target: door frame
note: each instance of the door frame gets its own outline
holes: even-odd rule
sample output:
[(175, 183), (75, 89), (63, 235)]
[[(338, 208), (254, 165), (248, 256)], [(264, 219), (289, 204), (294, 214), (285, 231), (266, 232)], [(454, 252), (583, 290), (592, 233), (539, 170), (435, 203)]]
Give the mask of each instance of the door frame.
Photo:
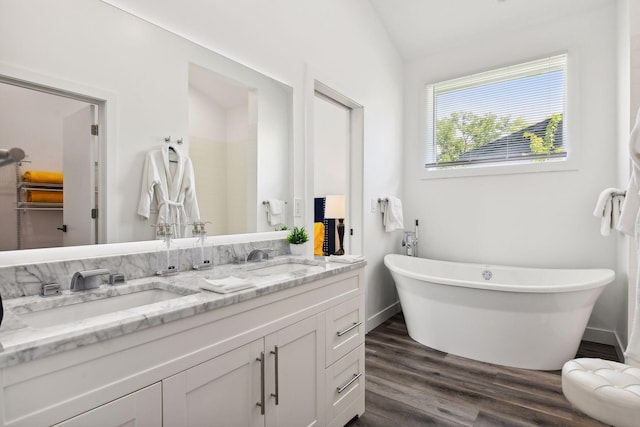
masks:
[[(347, 95), (335, 85), (326, 83), (329, 79), (325, 78), (321, 79), (307, 66), (305, 93), (305, 212), (309, 213), (305, 216), (305, 227), (309, 230), (313, 230), (314, 166), (314, 98), (317, 92), (324, 97), (345, 107), (349, 110), (350, 131), (348, 141), (347, 180), (346, 215), (348, 219), (345, 234), (350, 252), (354, 254), (363, 254), (364, 244), (363, 228), (364, 220), (363, 200), (364, 128), (364, 107)], [(308, 255), (313, 255), (313, 247), (308, 247)]]

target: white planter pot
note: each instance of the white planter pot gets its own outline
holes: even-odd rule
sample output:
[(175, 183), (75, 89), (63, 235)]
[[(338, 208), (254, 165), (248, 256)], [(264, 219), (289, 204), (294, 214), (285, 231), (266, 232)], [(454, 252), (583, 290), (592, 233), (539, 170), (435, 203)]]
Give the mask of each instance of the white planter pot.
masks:
[(301, 256), (306, 254), (306, 249), (307, 243), (302, 243), (304, 244), (290, 244), (290, 249), (291, 255)]

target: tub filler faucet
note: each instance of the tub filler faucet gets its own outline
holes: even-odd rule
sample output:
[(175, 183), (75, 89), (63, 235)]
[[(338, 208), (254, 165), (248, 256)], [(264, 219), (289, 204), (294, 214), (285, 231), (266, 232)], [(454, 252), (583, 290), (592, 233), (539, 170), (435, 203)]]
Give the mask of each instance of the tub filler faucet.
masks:
[(405, 247), (406, 255), (416, 257), (418, 256), (418, 221), (416, 218), (415, 223), (415, 231), (405, 231), (405, 235), (402, 241), (402, 246)]

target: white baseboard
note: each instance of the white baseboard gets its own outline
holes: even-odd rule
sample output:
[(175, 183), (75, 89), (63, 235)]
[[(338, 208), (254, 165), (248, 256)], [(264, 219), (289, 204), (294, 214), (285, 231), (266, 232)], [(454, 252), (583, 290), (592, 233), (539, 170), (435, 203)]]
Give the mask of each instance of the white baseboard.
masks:
[(615, 331), (606, 330), (592, 327), (587, 327), (583, 335), (582, 340), (587, 341), (614, 346), (616, 352), (620, 360), (624, 361), (624, 351), (619, 337)]
[(367, 319), (366, 328), (366, 333), (368, 333), (375, 328), (393, 316), (401, 311), (400, 301), (395, 302), (377, 313), (374, 314)]

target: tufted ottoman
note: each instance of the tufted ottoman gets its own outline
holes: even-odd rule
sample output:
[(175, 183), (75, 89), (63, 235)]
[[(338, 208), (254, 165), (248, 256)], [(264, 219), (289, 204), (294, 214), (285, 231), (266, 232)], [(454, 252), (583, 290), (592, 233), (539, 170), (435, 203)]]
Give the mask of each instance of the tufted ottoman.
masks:
[(562, 369), (562, 389), (565, 396), (573, 405), (586, 414), (605, 423), (618, 427), (640, 427), (640, 369), (620, 363), (593, 358), (581, 358), (571, 360), (565, 363)]

